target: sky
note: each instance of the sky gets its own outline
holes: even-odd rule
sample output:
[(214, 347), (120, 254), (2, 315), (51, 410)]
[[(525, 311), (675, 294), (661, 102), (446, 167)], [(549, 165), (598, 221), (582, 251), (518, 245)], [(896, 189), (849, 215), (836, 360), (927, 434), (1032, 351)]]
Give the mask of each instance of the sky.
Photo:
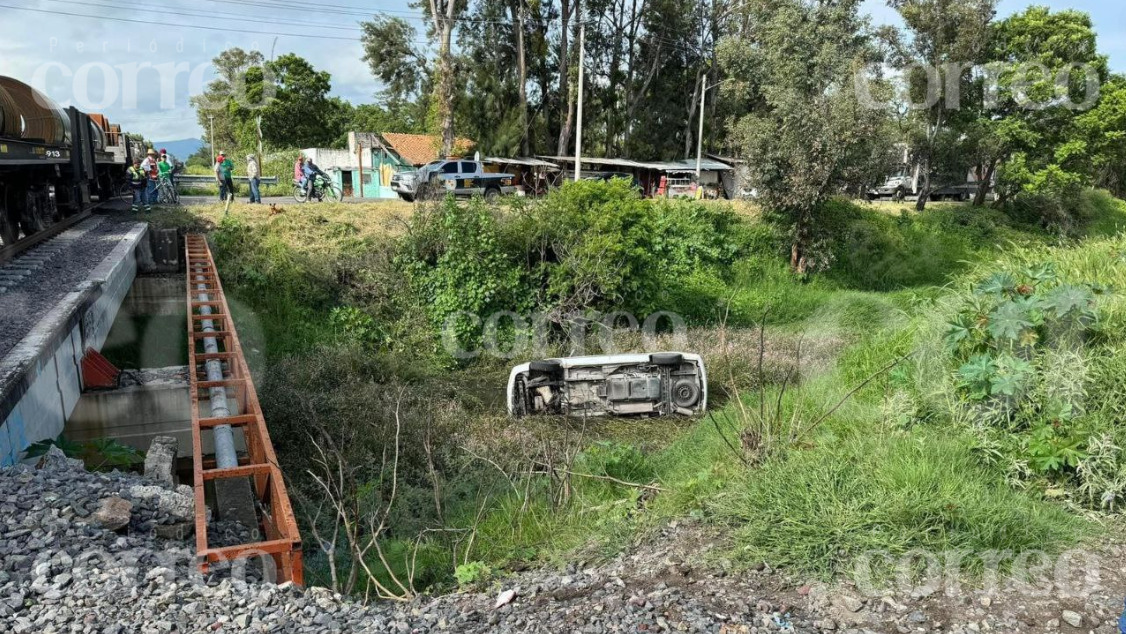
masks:
[[(358, 22), (376, 13), (409, 19), (423, 38), (425, 30), (424, 15), (405, 0), (327, 0), (312, 4), (279, 0), (167, 0), (139, 3), (134, 0), (0, 0), (0, 21), (4, 35), (0, 40), (0, 73), (31, 83), (62, 105), (76, 105), (89, 112), (101, 112), (127, 130), (140, 132), (153, 141), (167, 141), (203, 136), (188, 98), (200, 92), (213, 77), (210, 60), (223, 50), (234, 46), (262, 51), (266, 57), (292, 52), (307, 58), (316, 68), (332, 73), (333, 94), (355, 103), (371, 102), (380, 88), (363, 60)], [(1099, 49), (1110, 56), (1112, 70), (1126, 72), (1126, 23), (1120, 3), (1106, 0), (1001, 0), (998, 15), (1003, 18), (1032, 4), (1046, 4), (1055, 10), (1073, 8), (1091, 13), (1099, 36)], [(896, 13), (882, 0), (866, 0), (864, 8), (876, 24), (901, 24)]]

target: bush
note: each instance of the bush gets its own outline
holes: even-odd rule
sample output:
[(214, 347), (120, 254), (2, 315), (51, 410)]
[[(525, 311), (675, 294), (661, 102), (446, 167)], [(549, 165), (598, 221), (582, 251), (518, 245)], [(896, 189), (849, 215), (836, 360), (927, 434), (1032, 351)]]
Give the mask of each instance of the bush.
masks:
[(588, 448), (578, 457), (577, 466), (586, 473), (597, 476), (606, 476), (625, 482), (645, 484), (654, 478), (654, 470), (645, 456), (635, 446), (608, 441), (601, 441)]

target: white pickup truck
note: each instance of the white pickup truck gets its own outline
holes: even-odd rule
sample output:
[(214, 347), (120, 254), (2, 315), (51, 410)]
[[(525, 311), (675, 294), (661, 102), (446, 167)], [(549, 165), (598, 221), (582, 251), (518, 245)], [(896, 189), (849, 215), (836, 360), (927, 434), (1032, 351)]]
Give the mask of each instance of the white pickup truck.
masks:
[(661, 352), (545, 359), (522, 364), (511, 369), (507, 389), (508, 412), (515, 417), (530, 415), (562, 415), (578, 417), (615, 416), (638, 416), (653, 417), (677, 414), (691, 416), (705, 412), (707, 407), (707, 379), (702, 358), (697, 354), (674, 352)]
[(486, 172), (478, 161), (458, 159), (435, 160), (414, 172), (405, 172), (396, 174), (392, 177), (391, 188), (404, 200), (409, 201), (439, 198), (447, 194), (465, 197), (481, 194), (486, 200), (492, 200), (501, 195), (516, 192), (513, 184), (514, 174)]

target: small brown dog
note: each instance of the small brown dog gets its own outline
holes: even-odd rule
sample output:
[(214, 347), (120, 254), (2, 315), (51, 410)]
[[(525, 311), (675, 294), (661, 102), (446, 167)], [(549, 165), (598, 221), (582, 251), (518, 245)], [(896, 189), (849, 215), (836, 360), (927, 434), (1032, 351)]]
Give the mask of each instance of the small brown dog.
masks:
[(271, 203), (269, 207), (271, 216), (279, 214), (285, 212), (284, 208), (280, 207), (276, 203)]

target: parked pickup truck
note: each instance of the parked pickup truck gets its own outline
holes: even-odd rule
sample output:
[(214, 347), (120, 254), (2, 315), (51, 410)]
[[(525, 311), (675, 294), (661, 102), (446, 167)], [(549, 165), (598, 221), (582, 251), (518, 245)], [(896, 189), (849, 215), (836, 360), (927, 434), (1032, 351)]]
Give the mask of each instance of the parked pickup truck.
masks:
[(579, 417), (614, 416), (635, 416), (652, 417), (676, 414), (690, 416), (706, 412), (707, 400), (707, 384), (703, 361), (699, 355), (675, 352), (661, 352), (547, 359), (521, 364), (512, 369), (507, 388), (508, 412), (515, 417), (530, 415), (563, 415)]
[(393, 175), (391, 187), (402, 198), (408, 201), (441, 197), (449, 193), (458, 196), (482, 195), (489, 201), (502, 194), (510, 194), (516, 191), (513, 185), (514, 174), (486, 172), (478, 161), (457, 159), (435, 160), (413, 173), (404, 173)]

